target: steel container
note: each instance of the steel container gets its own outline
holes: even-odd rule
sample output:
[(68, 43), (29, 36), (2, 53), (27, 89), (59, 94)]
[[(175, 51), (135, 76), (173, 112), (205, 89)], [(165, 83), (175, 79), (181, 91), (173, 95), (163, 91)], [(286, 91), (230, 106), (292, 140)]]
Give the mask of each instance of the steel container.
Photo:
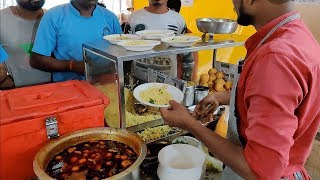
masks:
[(200, 18), (196, 20), (196, 22), (198, 30), (204, 33), (215, 34), (230, 34), (235, 32), (238, 26), (238, 23), (235, 21), (230, 19), (216, 18)]
[(194, 105), (195, 90), (195, 86), (190, 86), (186, 87), (186, 89), (184, 95), (183, 104), (188, 107)]
[(195, 104), (199, 103), (199, 102), (209, 94), (209, 88), (204, 86), (196, 86), (195, 89), (194, 96), (195, 94), (194, 101), (195, 99)]

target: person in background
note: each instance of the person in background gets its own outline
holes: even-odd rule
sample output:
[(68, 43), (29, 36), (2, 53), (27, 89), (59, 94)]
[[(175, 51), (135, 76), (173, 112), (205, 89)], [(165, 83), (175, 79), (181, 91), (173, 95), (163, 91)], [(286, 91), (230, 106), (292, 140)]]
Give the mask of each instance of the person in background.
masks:
[[(238, 17), (238, 23), (244, 26), (253, 25), (257, 32), (248, 39), (245, 44), (247, 51), (245, 62), (239, 62), (239, 68), (240, 75), (235, 74), (234, 86), (231, 92), (219, 92), (208, 95), (195, 108), (194, 117), (182, 106), (174, 101), (170, 101), (171, 109), (164, 108), (160, 109), (162, 117), (169, 125), (182, 128), (189, 131), (208, 147), (211, 152), (227, 166), (223, 172), (223, 179), (248, 179), (253, 180), (257, 179), (276, 180), (282, 179), (293, 180), (311, 179), (304, 167), (306, 160), (310, 153), (312, 144), (320, 125), (320, 89), (320, 46), (306, 26), (301, 20), (299, 13), (295, 11), (291, 0), (272, 0), (254, 1), (232, 0)], [(230, 104), (227, 139), (221, 137), (201, 124), (196, 118), (212, 114), (205, 109), (209, 106), (214, 106)]]
[[(180, 13), (181, 7), (182, 5), (181, 0), (168, 0), (167, 5), (168, 8), (172, 10), (178, 12), (176, 13)], [(186, 33), (192, 33), (187, 27), (186, 28)]]
[[(182, 61), (183, 66), (182, 67), (182, 79), (187, 80), (195, 80), (196, 78), (197, 73), (198, 69), (198, 52), (193, 52), (195, 53), (189, 53), (179, 54), (178, 57), (183, 60)], [(178, 13), (180, 13), (181, 7), (181, 0), (168, 0), (167, 5), (168, 8), (177, 12)], [(186, 33), (192, 33), (187, 27), (186, 28)]]
[(7, 70), (6, 70), (4, 62), (8, 59), (8, 55), (3, 48), (0, 42), (0, 90), (9, 88), (11, 87), (13, 82), (12, 81), (12, 80), (8, 78), (7, 74)]
[(36, 0), (32, 1), (28, 0), (16, 0), (17, 4), (16, 6), (13, 6), (0, 10), (0, 40), (3, 45), (5, 45), (6, 52), (9, 54), (9, 58), (5, 63), (9, 75), (7, 79), (13, 80), (12, 87), (18, 87), (39, 84), (46, 83), (51, 81), (51, 74), (37, 69), (32, 68), (29, 64), (31, 51), (36, 32), (40, 21), (45, 11), (42, 8), (46, 0)]
[[(170, 30), (174, 31), (177, 35), (185, 33), (186, 25), (183, 17), (178, 13), (167, 8), (167, 0), (149, 0), (149, 6), (137, 11), (132, 12), (128, 19), (128, 25), (131, 33), (135, 33), (139, 31), (146, 30)], [(171, 69), (164, 72), (175, 77), (182, 77), (182, 66), (181, 59), (176, 60), (178, 56), (174, 55), (170, 56), (162, 57), (157, 57), (151, 58), (151, 62), (157, 61), (160, 59), (164, 59), (170, 62)], [(140, 60), (133, 62), (133, 68), (135, 68), (137, 63), (139, 63)], [(160, 67), (158, 68), (153, 64), (153, 69), (157, 70), (162, 71)]]
[(49, 72), (53, 72), (53, 81), (57, 82), (76, 79), (81, 80), (85, 79), (84, 74), (85, 65), (83, 61), (82, 48), (82, 43), (93, 41), (101, 38), (106, 35), (122, 33), (118, 19), (114, 14), (105, 8), (97, 5), (97, 0), (71, 0), (70, 3), (57, 6), (47, 11), (40, 23), (36, 36), (32, 52), (30, 64), (32, 67)]
[(168, 0), (167, 3), (167, 7), (172, 10), (177, 12), (180, 13), (182, 2), (181, 4), (181, 0)]
[(134, 8), (132, 7), (130, 7), (125, 10), (126, 11), (121, 12), (120, 17), (120, 21), (121, 27), (123, 32), (127, 32), (129, 30), (126, 26), (128, 22), (128, 19), (130, 15), (134, 10)]

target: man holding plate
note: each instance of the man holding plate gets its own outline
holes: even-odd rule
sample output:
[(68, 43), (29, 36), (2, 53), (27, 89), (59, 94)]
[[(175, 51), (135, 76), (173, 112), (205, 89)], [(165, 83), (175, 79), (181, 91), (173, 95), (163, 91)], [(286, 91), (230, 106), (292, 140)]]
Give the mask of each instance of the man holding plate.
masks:
[[(247, 51), (247, 55), (244, 64), (240, 63), (238, 68), (240, 75), (236, 74), (232, 92), (218, 92), (209, 95), (198, 104), (194, 113), (194, 117), (182, 106), (174, 101), (170, 101), (171, 108), (167, 109), (163, 108), (160, 110), (163, 118), (169, 125), (186, 129), (196, 136), (217, 158), (227, 165), (223, 172), (223, 179), (232, 180), (248, 179), (253, 180), (257, 179), (270, 180), (299, 180), (310, 179), (304, 165), (310, 153), (312, 144), (320, 125), (320, 98), (319, 94), (320, 78), (320, 46), (306, 26), (301, 20), (299, 13), (293, 10), (293, 2), (289, 0), (233, 0), (238, 17), (238, 23), (244, 26), (253, 25), (258, 31), (248, 39), (245, 44)], [(196, 118), (211, 113), (206, 110), (211, 105), (230, 105), (227, 140), (203, 126)]]

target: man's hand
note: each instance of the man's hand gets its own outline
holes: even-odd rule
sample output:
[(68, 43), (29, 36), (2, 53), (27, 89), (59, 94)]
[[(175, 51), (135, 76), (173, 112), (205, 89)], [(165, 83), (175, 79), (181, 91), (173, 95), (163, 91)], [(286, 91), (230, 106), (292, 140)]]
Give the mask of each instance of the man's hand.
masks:
[(205, 117), (210, 121), (211, 121), (213, 117), (213, 113), (219, 105), (224, 105), (229, 104), (230, 96), (230, 92), (217, 92), (207, 96), (198, 103), (193, 113), (193, 116), (196, 117)]
[(215, 97), (214, 94), (211, 94), (207, 96), (198, 103), (193, 113), (193, 116), (197, 118), (198, 118), (207, 117), (205, 118), (209, 121), (212, 121), (213, 119), (213, 113), (219, 105), (219, 103)]
[(169, 108), (160, 108), (161, 115), (162, 117), (169, 126), (178, 127), (183, 129), (188, 130), (196, 120), (194, 119), (190, 113), (186, 108), (175, 101), (173, 100), (172, 99), (169, 103), (171, 107)]
[(11, 76), (7, 75), (7, 71), (5, 66), (4, 63), (0, 63), (0, 90), (9, 89), (14, 88), (15, 86), (14, 82)]

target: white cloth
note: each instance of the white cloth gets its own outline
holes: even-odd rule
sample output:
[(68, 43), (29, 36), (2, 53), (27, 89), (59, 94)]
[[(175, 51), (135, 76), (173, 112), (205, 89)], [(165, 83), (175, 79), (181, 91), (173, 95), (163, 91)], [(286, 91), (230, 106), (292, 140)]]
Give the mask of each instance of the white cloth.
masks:
[[(174, 11), (170, 10), (166, 13), (162, 14), (156, 14), (149, 12), (144, 9), (140, 9), (142, 10), (135, 11), (129, 16), (128, 20), (128, 24), (130, 28), (129, 32), (133, 34), (137, 32), (137, 31), (146, 30), (171, 30), (175, 31), (175, 34), (180, 34), (185, 33), (186, 28), (186, 24), (184, 18), (178, 13)], [(171, 68), (169, 76), (170, 75), (176, 77), (177, 75), (177, 56), (175, 55), (169, 55), (171, 56), (161, 57), (160, 58), (170, 58), (171, 62)], [(157, 69), (153, 64), (153, 69), (161, 71), (162, 66)], [(159, 58), (159, 57), (154, 57), (155, 60)]]

